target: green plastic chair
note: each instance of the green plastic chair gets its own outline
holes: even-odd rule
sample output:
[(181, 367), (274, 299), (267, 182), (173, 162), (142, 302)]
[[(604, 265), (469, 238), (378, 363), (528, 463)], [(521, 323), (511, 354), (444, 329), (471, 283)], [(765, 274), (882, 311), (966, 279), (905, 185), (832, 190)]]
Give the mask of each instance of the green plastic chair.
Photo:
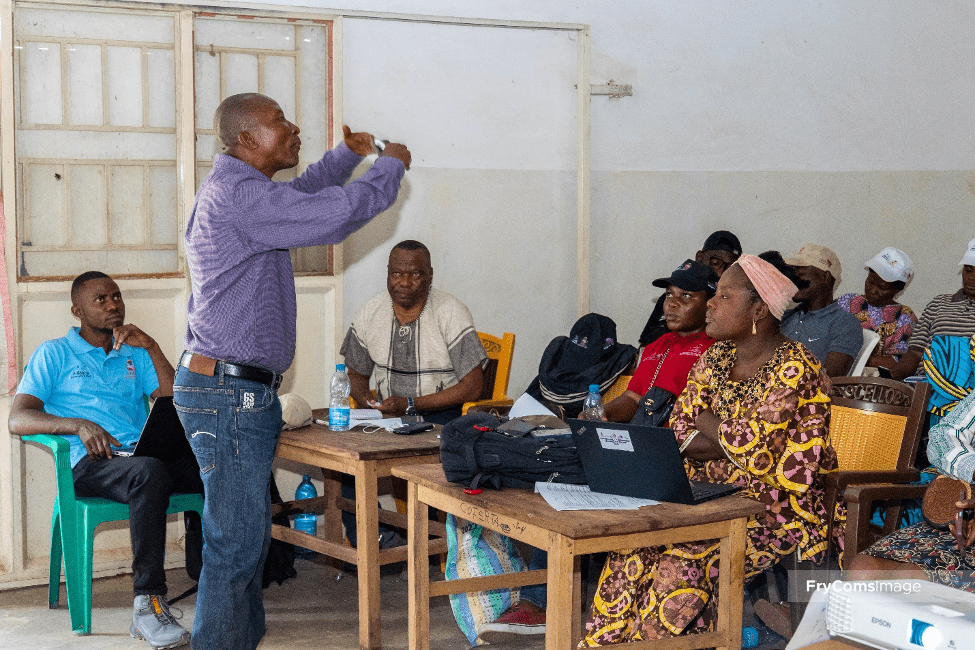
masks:
[[(68, 442), (63, 436), (49, 434), (23, 435), (22, 440), (38, 443), (48, 447), (53, 451), (56, 472), (57, 494), (53, 508), (49, 573), (49, 608), (58, 609), (59, 599), (62, 557), (64, 561), (64, 572), (71, 627), (74, 634), (87, 635), (91, 633), (92, 572), (94, 530), (101, 522), (129, 520), (129, 506), (99, 497), (75, 497)], [(187, 511), (203, 512), (203, 497), (199, 494), (172, 494), (167, 513), (179, 513)]]

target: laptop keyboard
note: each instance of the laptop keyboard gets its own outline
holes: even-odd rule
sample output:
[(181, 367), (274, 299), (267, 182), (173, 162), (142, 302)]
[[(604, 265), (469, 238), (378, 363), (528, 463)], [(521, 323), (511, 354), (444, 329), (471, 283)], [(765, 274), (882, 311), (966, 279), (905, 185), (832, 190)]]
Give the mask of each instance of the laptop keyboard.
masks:
[(692, 491), (693, 497), (697, 501), (701, 501), (719, 497), (739, 490), (739, 487), (721, 483), (715, 483), (694, 481), (690, 481), (690, 486)]

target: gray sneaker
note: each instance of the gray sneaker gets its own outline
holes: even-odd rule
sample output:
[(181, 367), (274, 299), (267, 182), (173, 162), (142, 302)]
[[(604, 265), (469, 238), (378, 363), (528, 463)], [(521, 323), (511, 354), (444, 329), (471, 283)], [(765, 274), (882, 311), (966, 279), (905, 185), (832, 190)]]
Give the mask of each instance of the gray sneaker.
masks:
[(190, 642), (190, 633), (179, 624), (170, 612), (164, 596), (156, 595), (139, 595), (134, 598), (133, 613), (133, 620), (130, 630), (130, 635), (135, 638), (145, 640), (156, 650), (161, 650), (185, 645)]

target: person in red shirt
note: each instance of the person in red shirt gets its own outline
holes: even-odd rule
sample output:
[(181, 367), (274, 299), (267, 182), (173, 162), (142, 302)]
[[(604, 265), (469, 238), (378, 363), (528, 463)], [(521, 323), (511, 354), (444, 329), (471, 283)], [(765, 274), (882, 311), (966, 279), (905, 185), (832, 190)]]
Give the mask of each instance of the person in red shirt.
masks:
[(605, 406), (605, 415), (608, 421), (629, 422), (634, 416), (643, 397), (652, 386), (657, 386), (677, 396), (685, 388), (690, 370), (696, 361), (715, 340), (704, 334), (706, 303), (714, 295), (718, 276), (710, 267), (688, 259), (673, 272), (670, 277), (657, 279), (651, 284), (666, 289), (664, 308), (665, 319), (669, 332), (644, 347), (636, 370), (625, 392)]

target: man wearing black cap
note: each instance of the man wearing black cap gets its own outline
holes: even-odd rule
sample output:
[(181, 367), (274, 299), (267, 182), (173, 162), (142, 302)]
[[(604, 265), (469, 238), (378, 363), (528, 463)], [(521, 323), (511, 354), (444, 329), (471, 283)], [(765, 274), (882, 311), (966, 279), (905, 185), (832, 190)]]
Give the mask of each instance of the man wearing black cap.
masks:
[(665, 288), (664, 319), (669, 331), (643, 348), (637, 368), (625, 392), (604, 407), (608, 421), (627, 422), (633, 418), (643, 397), (653, 387), (658, 387), (676, 396), (684, 390), (690, 370), (697, 360), (714, 341), (704, 333), (706, 304), (715, 293), (718, 276), (710, 267), (688, 259), (667, 277), (654, 280), (653, 286)]
[[(726, 269), (740, 257), (742, 250), (739, 240), (732, 232), (721, 230), (713, 233), (706, 239), (701, 249), (695, 254), (695, 262), (711, 267), (717, 276), (721, 276)], [(659, 298), (652, 313), (639, 338), (639, 348), (643, 347), (669, 331), (664, 319), (664, 304), (667, 293)]]

